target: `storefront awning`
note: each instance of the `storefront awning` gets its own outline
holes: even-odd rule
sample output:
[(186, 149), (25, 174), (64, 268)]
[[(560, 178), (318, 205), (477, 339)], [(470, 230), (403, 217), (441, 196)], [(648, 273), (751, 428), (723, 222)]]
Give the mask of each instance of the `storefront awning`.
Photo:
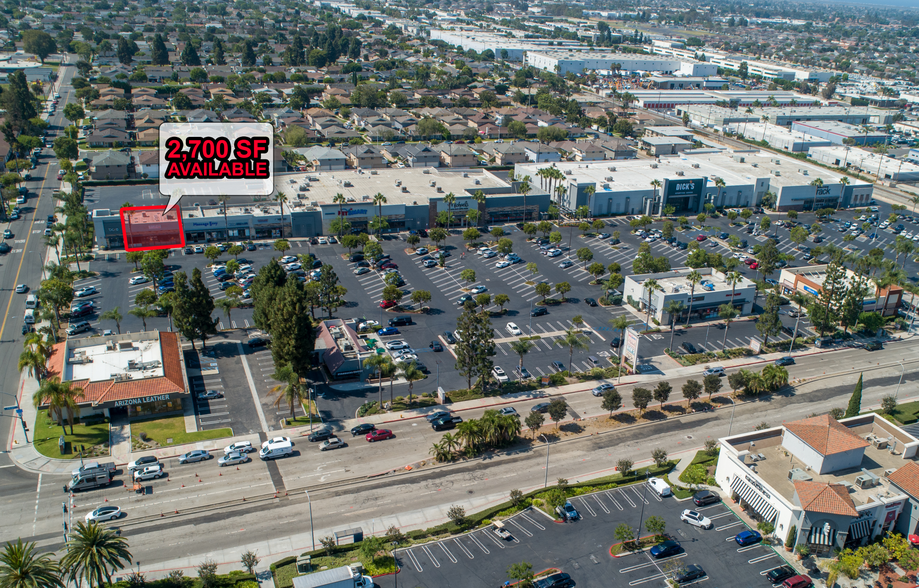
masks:
[(766, 521), (771, 522), (775, 520), (778, 511), (762, 496), (751, 486), (739, 477), (735, 477), (731, 484), (732, 491), (737, 493), (739, 497)]
[(860, 539), (870, 534), (872, 521), (871, 519), (859, 519), (851, 524), (849, 528), (848, 535), (848, 539)]
[(807, 542), (810, 544), (830, 546), (835, 544), (836, 535), (836, 531), (832, 529), (827, 525), (820, 525), (818, 526), (812, 527), (809, 533)]

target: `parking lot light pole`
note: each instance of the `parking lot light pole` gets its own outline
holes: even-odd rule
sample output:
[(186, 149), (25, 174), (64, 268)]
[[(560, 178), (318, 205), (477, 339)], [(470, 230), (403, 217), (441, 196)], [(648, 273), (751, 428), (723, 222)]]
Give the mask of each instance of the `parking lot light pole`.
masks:
[[(792, 337), (788, 353), (791, 354), (793, 349), (794, 343), (797, 335), (799, 322), (801, 314), (800, 309), (796, 313), (796, 319)], [(791, 315), (787, 312), (781, 313), (782, 314)]]
[(905, 369), (902, 358), (900, 361), (901, 369), (901, 373), (898, 382), (898, 384), (895, 395), (895, 401), (898, 397), (899, 391), (902, 381)]
[(535, 302), (531, 302), (531, 310), (529, 324), (529, 328), (531, 332), (531, 336), (534, 334), (532, 324), (533, 313), (534, 307)]
[(547, 451), (545, 473), (545, 477), (544, 488), (547, 488), (548, 482), (549, 457), (549, 441), (545, 435), (540, 435), (546, 444)]
[(732, 404), (732, 411), (730, 420), (729, 425), (729, 429), (728, 436), (730, 436), (732, 429), (734, 414), (736, 407), (736, 403), (733, 398), (733, 397), (729, 395), (728, 398), (731, 400)]
[(311, 551), (315, 549), (315, 540), (314, 533), (312, 512), (311, 503), (311, 499), (309, 495), (309, 490), (304, 490), (308, 500), (309, 512), (310, 523), (311, 541)]
[(644, 506), (646, 502), (646, 496), (647, 482), (649, 475), (649, 470), (650, 469), (646, 468), (645, 473), (646, 482), (642, 486), (642, 504), (640, 513), (640, 517), (638, 527), (636, 535), (636, 544), (640, 544), (641, 527), (643, 520), (643, 516)]

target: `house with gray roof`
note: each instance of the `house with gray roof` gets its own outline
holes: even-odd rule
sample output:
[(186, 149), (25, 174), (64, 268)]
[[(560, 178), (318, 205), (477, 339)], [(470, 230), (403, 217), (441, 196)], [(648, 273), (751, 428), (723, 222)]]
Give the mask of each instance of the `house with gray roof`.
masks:
[(131, 169), (133, 167), (130, 155), (119, 151), (106, 151), (97, 156), (94, 156), (90, 167), (90, 174), (93, 180), (120, 180), (128, 177)]

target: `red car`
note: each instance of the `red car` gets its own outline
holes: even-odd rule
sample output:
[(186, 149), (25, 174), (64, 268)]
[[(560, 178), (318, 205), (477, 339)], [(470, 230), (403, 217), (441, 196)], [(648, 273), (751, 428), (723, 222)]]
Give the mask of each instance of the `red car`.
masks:
[(378, 441), (387, 439), (395, 437), (391, 430), (382, 429), (378, 429), (370, 432), (366, 436), (366, 441), (371, 442)]
[(755, 270), (758, 268), (758, 262), (755, 261), (749, 265), (750, 269)]
[(392, 269), (398, 269), (398, 265), (394, 263), (389, 262), (384, 264), (380, 267), (381, 270)]
[(708, 238), (706, 236), (699, 234), (696, 238), (697, 241), (700, 242), (704, 241)]
[(396, 306), (396, 302), (394, 301), (384, 301), (380, 303), (380, 308), (387, 309)]
[(746, 258), (743, 263), (746, 265), (751, 266), (756, 261), (751, 258)]

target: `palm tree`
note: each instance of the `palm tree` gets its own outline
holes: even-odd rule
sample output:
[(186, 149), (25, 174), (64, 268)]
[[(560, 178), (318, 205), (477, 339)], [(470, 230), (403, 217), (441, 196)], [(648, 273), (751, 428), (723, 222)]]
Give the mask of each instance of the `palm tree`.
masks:
[(16, 543), (8, 542), (0, 554), (0, 586), (7, 588), (63, 588), (64, 584), (61, 579), (59, 565), (53, 560), (48, 553), (38, 554), (35, 549), (35, 543), (25, 543), (19, 538)]
[(510, 345), (513, 351), (519, 355), (519, 362), (518, 371), (522, 374), (524, 356), (532, 349), (533, 345), (534, 344), (529, 341), (516, 340), (518, 341), (512, 341)]
[[(718, 189), (717, 201), (720, 202), (721, 198), (722, 191), (726, 184), (723, 178), (719, 177), (715, 179), (715, 185)], [(725, 203), (721, 202), (721, 206), (723, 207)]]
[(419, 369), (414, 361), (408, 362), (400, 362), (399, 367), (400, 372), (403, 378), (408, 382), (409, 386), (408, 402), (411, 405), (413, 397), (413, 388), (414, 382), (424, 379), (425, 377), (424, 373)]
[(387, 198), (381, 193), (379, 192), (373, 196), (373, 205), (378, 206), (378, 217), (380, 220), (380, 224), (378, 234), (378, 239), (381, 238), (382, 228), (382, 205), (387, 202)]
[(38, 352), (31, 349), (26, 349), (21, 352), (19, 359), (17, 368), (20, 372), (26, 368), (30, 377), (35, 377), (37, 383), (41, 385), (43, 375), (45, 370), (46, 360), (45, 356)]
[(52, 353), (52, 349), (42, 337), (40, 333), (33, 332), (28, 334), (24, 342), (24, 347), (40, 354), (45, 358), (49, 358)]
[(119, 335), (121, 334), (120, 327), (120, 323), (123, 317), (120, 312), (120, 307), (115, 307), (112, 309), (101, 313), (100, 318), (102, 320), (111, 320), (115, 322), (117, 331)]
[(733, 298), (735, 293), (736, 285), (743, 281), (743, 276), (738, 272), (729, 272), (725, 277), (724, 282), (732, 286), (731, 294), (732, 304), (733, 306)]
[(442, 440), (433, 444), (429, 452), (437, 462), (443, 462), (452, 461), (453, 455), (446, 447)]
[(561, 347), (568, 347), (569, 351), (569, 370), (570, 372), (573, 353), (574, 349), (583, 350), (587, 350), (588, 348), (587, 342), (590, 340), (583, 334), (577, 330), (569, 328), (564, 332), (566, 333), (555, 340), (555, 344)]
[(737, 309), (731, 304), (722, 304), (719, 308), (719, 316), (725, 323), (725, 333), (723, 338), (722, 351), (723, 353), (726, 348), (726, 340), (730, 324), (738, 314)]
[(444, 434), (441, 441), (446, 449), (451, 453), (455, 452), (460, 446), (460, 441), (455, 434), (449, 433)]
[(457, 437), (463, 444), (467, 451), (475, 452), (480, 444), (482, 439), (482, 434), (480, 421), (474, 420), (467, 420), (457, 425)]
[(687, 274), (687, 280), (691, 286), (691, 290), (689, 298), (690, 302), (686, 320), (685, 324), (688, 325), (691, 315), (692, 311), (692, 307), (694, 295), (694, 290), (697, 284), (701, 282), (703, 278), (701, 274), (697, 270), (693, 270)]
[[(472, 194), (472, 199), (480, 206), (484, 205), (486, 201), (486, 196), (482, 190), (477, 190)], [(477, 218), (476, 226), (478, 226), (480, 221), (484, 219), (484, 215), (479, 215)]]
[(272, 377), (276, 380), (283, 383), (275, 386), (270, 390), (270, 394), (277, 395), (273, 406), (280, 408), (281, 403), (285, 401), (289, 404), (291, 420), (295, 417), (295, 410), (298, 405), (302, 406), (304, 392), (300, 377), (289, 366), (284, 366), (276, 370)]
[[(839, 179), (839, 183), (843, 186), (842, 192), (844, 192), (846, 186), (850, 185), (850, 180), (844, 176)], [(919, 196), (915, 197), (911, 197), (914, 205), (913, 207), (913, 211), (915, 214), (915, 206), (918, 201), (919, 203)], [(842, 200), (842, 193), (837, 201), (837, 210), (839, 210)]]
[(673, 341), (675, 330), (675, 321), (678, 315), (680, 315), (685, 309), (685, 305), (680, 301), (669, 301), (664, 309), (667, 312), (671, 319), (671, 336), (669, 348), (673, 350)]
[(644, 288), (648, 293), (647, 309), (646, 328), (647, 330), (649, 327), (650, 317), (652, 305), (652, 296), (654, 291), (660, 290), (660, 286), (656, 279), (652, 279), (645, 280), (644, 284)]
[(523, 222), (525, 223), (527, 220), (527, 211), (528, 213), (527, 204), (527, 194), (531, 191), (531, 187), (530, 183), (531, 179), (529, 175), (525, 175), (520, 181), (520, 184), (518, 188), (518, 192), (523, 195)]
[(117, 535), (115, 531), (101, 526), (95, 522), (85, 523), (81, 521), (75, 524), (66, 546), (67, 552), (61, 560), (62, 568), (69, 570), (69, 580), (80, 586), (85, 579), (89, 588), (102, 588), (110, 584), (114, 573), (130, 565), (132, 558), (126, 539)]
[(379, 387), (378, 391), (379, 395), (379, 406), (381, 410), (383, 406), (382, 395), (382, 376), (385, 366), (392, 363), (391, 359), (388, 355), (382, 354), (375, 354), (364, 360), (364, 366), (368, 366), (377, 373), (377, 377), (379, 381)]
[(619, 356), (619, 351), (624, 341), (624, 331), (629, 327), (630, 323), (628, 319), (625, 315), (621, 315), (613, 319), (611, 319), (608, 321), (614, 330), (620, 331), (620, 342), (618, 346), (616, 352)]
[(285, 222), (284, 207), (288, 200), (288, 196), (284, 192), (279, 190), (275, 196), (274, 200), (279, 203), (280, 212), (282, 217), (281, 229), (280, 234), (280, 238), (284, 239), (283, 231)]
[(346, 197), (342, 193), (337, 193), (333, 199), (333, 203), (339, 204), (339, 242), (341, 241), (344, 223), (343, 206), (347, 201)]
[(143, 327), (143, 331), (146, 331), (146, 318), (152, 318), (157, 316), (157, 312), (150, 308), (148, 304), (143, 306), (139, 306), (134, 308), (129, 311), (129, 315), (130, 314), (142, 320)]
[(563, 185), (559, 185), (555, 190), (557, 195), (557, 199), (558, 203), (557, 208), (561, 211), (561, 202), (567, 194), (567, 188)]
[[(654, 193), (653, 195), (655, 202), (657, 198), (658, 190), (662, 185), (661, 180), (655, 179), (650, 182), (650, 184), (653, 188)], [(663, 206), (661, 206), (661, 213), (663, 213)]]
[(220, 204), (222, 208), (222, 213), (224, 217), (225, 223), (225, 228), (224, 239), (229, 240), (228, 218), (227, 211), (227, 204), (230, 197), (226, 195), (218, 195), (217, 200)]
[(447, 216), (446, 228), (448, 232), (453, 221), (453, 209), (456, 202), (456, 197), (454, 193), (450, 192), (444, 196), (444, 202), (448, 205)]
[(761, 372), (763, 377), (765, 386), (770, 390), (777, 390), (788, 383), (788, 373), (786, 368), (770, 364), (764, 367)]
[(585, 187), (584, 191), (587, 196), (587, 204), (588, 216), (592, 216), (592, 212), (590, 206), (592, 197), (596, 191), (596, 187), (594, 183)]
[(45, 236), (44, 240), (47, 246), (54, 247), (57, 259), (57, 263), (60, 264), (60, 248), (61, 240), (60, 236), (55, 234), (50, 234), (52, 235)]
[(231, 315), (232, 309), (238, 307), (239, 303), (239, 299), (234, 296), (227, 296), (229, 297), (222, 298), (215, 301), (215, 305), (224, 312), (228, 320), (228, 324), (232, 326)]

